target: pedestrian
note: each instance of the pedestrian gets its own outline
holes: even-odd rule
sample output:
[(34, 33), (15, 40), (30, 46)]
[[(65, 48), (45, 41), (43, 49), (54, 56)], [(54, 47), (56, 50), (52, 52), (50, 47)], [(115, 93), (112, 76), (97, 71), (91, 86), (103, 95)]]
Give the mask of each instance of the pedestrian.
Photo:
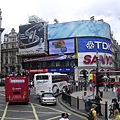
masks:
[(67, 86), (67, 92), (66, 90), (67, 94), (70, 94), (70, 88), (71, 87)]
[(68, 113), (62, 113), (61, 116), (62, 117), (58, 120), (69, 120), (69, 118), (67, 117), (69, 117)]
[(104, 83), (104, 91), (108, 91), (107, 83)]
[(96, 104), (92, 104), (92, 106), (90, 110), (89, 117), (88, 115), (88, 120), (98, 120), (97, 115), (96, 109), (97, 105)]
[(116, 98), (117, 100), (117, 87), (115, 86), (114, 85), (112, 89), (113, 93), (113, 98)]
[(120, 96), (120, 87), (117, 87), (117, 97), (119, 100)]
[(115, 109), (114, 114), (114, 119), (112, 120), (120, 120), (120, 114), (118, 109)]
[(95, 97), (95, 101), (97, 105), (97, 113), (99, 113), (99, 116), (103, 116), (101, 112), (101, 105), (100, 101), (102, 101), (102, 98), (99, 91), (98, 93)]
[(90, 91), (92, 92), (93, 90), (93, 86), (91, 82), (89, 84)]
[(114, 114), (114, 99), (112, 99), (111, 104), (109, 106), (109, 113), (110, 111), (109, 118), (111, 118)]
[(31, 79), (30, 84), (30, 88), (33, 88), (33, 81)]
[(81, 92), (83, 88), (83, 83), (81, 79), (80, 86)]
[(84, 92), (84, 96), (83, 94), (82, 98), (85, 104), (85, 109), (88, 113), (89, 109), (89, 105), (90, 101), (89, 102), (89, 97), (93, 96), (93, 94), (91, 95), (87, 95), (87, 92)]
[(76, 80), (76, 91), (78, 91), (78, 82)]
[(118, 109), (120, 113), (120, 98), (118, 98)]

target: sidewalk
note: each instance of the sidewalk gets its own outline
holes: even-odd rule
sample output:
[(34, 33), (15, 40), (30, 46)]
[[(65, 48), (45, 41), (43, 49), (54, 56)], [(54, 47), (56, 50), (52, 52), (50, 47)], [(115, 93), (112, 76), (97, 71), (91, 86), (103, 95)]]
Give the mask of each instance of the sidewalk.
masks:
[[(99, 88), (101, 89), (99, 90), (103, 92), (103, 101), (100, 102), (104, 104), (105, 104), (105, 101), (109, 102), (108, 103), (109, 106), (111, 102), (111, 101), (113, 98), (113, 94), (112, 89), (109, 89), (108, 92), (103, 91), (103, 88)], [(85, 91), (83, 90), (84, 91), (80, 91), (74, 92), (70, 95), (76, 98), (79, 97), (81, 99), (82, 99), (82, 95), (83, 97)], [(87, 93), (88, 95), (92, 95), (93, 93), (94, 92), (91, 92), (88, 88)], [(94, 98), (96, 94), (96, 90), (94, 93), (94, 95), (94, 96), (89, 97), (90, 99), (94, 99)]]
[[(103, 93), (103, 101), (101, 103), (105, 104), (106, 100), (108, 102), (108, 106), (109, 106), (113, 97), (113, 94), (112, 89), (109, 89), (108, 92), (106, 92), (104, 91), (103, 90), (103, 88), (99, 88), (101, 89), (99, 90), (104, 92)], [(78, 110), (71, 107), (69, 105), (62, 101), (62, 99), (60, 95), (59, 101), (61, 104), (73, 112), (74, 112), (81, 115), (85, 117), (87, 116), (87, 113), (82, 111), (78, 111)], [(71, 96), (76, 98), (79, 97), (79, 99), (82, 99), (82, 95), (84, 94), (84, 91), (79, 91), (77, 92), (73, 92), (71, 95)], [(88, 95), (92, 95), (94, 93), (92, 92), (91, 92), (88, 88), (87, 91)], [(100, 117), (99, 115), (98, 120), (103, 120), (104, 118), (104, 116)], [(91, 96), (90, 99), (93, 99), (93, 96)], [(94, 94), (96, 95), (96, 90)], [(109, 109), (108, 111), (108, 116), (109, 114)]]
[[(101, 92), (103, 92), (103, 98), (102, 96), (103, 100), (101, 102), (102, 104), (105, 104), (106, 100), (108, 104), (108, 116), (109, 114), (109, 105), (110, 105), (113, 98), (113, 95), (112, 88), (108, 89), (108, 91), (103, 91), (103, 88), (102, 86), (101, 88), (99, 88)], [(73, 92), (71, 95), (71, 96), (76, 98), (79, 97), (79, 99), (82, 99), (82, 95), (83, 96), (85, 91), (79, 91), (77, 92)], [(87, 89), (87, 93), (88, 95), (92, 95), (93, 93), (93, 92), (90, 91), (88, 87)], [(95, 92), (94, 90), (94, 96), (89, 97), (90, 99), (94, 99), (96, 94), (96, 90)], [(99, 120), (103, 120), (103, 118), (99, 117), (98, 118)]]

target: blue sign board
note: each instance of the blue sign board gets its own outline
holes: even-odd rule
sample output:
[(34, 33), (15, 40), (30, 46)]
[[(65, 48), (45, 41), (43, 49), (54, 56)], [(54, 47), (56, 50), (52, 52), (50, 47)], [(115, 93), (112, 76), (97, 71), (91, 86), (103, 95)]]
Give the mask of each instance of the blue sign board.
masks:
[(51, 68), (53, 69), (48, 69), (48, 72), (73, 72), (75, 70), (72, 68)]
[(112, 54), (112, 44), (110, 40), (101, 38), (78, 38), (78, 52), (96, 52), (97, 51), (103, 53), (108, 53)]

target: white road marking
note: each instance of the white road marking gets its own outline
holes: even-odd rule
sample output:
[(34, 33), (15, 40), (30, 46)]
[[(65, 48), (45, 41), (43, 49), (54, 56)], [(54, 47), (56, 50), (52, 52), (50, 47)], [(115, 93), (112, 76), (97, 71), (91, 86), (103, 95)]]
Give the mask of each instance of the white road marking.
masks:
[(36, 120), (39, 120), (38, 115), (35, 113), (37, 113), (35, 109), (35, 108), (31, 102), (30, 103), (32, 107), (33, 111), (33, 115), (34, 114)]
[(5, 118), (8, 107), (8, 101), (4, 110), (3, 117), (2, 115), (1, 120), (4, 120)]
[(0, 93), (0, 95), (5, 96), (4, 94)]

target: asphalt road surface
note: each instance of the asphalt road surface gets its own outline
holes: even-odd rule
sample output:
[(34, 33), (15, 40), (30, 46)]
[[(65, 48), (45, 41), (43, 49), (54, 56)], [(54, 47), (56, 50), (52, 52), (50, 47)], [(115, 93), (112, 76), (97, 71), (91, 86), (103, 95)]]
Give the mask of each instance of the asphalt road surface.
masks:
[(47, 105), (41, 106), (38, 101), (38, 97), (34, 95), (33, 89), (31, 89), (30, 100), (27, 106), (27, 104), (10, 104), (5, 102), (5, 93), (4, 91), (0, 91), (0, 119), (3, 120), (59, 120), (61, 117), (61, 113), (66, 112), (69, 114), (69, 119), (72, 120), (86, 120), (86, 118), (78, 114), (74, 113), (70, 111), (64, 107), (57, 101), (57, 105), (56, 106), (52, 105)]

